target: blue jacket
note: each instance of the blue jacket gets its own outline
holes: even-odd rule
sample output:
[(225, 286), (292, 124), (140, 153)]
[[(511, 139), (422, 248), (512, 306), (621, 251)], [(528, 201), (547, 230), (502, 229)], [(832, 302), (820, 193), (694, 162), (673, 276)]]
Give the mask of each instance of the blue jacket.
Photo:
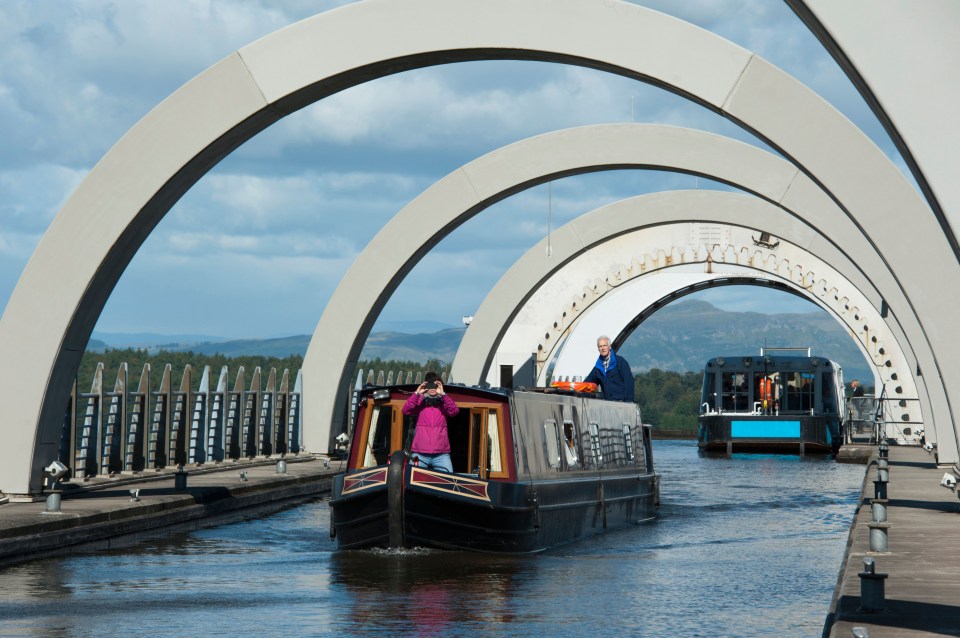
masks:
[(629, 365), (625, 359), (617, 356), (611, 350), (611, 365), (609, 370), (604, 370), (602, 357), (598, 357), (595, 366), (584, 380), (586, 382), (598, 383), (602, 389), (604, 398), (612, 400), (634, 402), (634, 379)]

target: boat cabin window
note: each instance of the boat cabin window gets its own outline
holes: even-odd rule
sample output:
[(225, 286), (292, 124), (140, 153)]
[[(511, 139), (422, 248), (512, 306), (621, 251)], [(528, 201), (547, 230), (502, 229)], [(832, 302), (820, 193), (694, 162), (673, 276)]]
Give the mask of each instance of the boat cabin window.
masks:
[[(454, 465), (454, 471), (474, 474), (482, 478), (506, 476), (503, 442), (503, 437), (498, 409), (492, 408), (469, 408), (468, 410), (461, 406), (461, 414), (468, 411), (469, 417), (469, 430), (466, 469), (459, 469), (455, 460)], [(454, 446), (453, 437), (450, 445)]]
[(575, 467), (578, 462), (578, 455), (576, 443), (576, 435), (574, 423), (570, 420), (564, 420), (563, 425), (563, 447), (568, 467)]
[(815, 374), (811, 372), (790, 371), (781, 373), (781, 377), (784, 379), (782, 400), (780, 406), (781, 413), (808, 413), (815, 405), (814, 400), (815, 396), (814, 389)]
[(362, 467), (370, 467), (385, 464), (390, 452), (390, 436), (394, 410), (391, 404), (374, 405), (366, 440), (366, 447)]
[(743, 372), (726, 371), (721, 374), (722, 383), (721, 392), (721, 406), (723, 411), (732, 412), (750, 412), (749, 399), (749, 390), (747, 382), (747, 374)]
[(821, 412), (828, 414), (837, 414), (839, 411), (838, 401), (836, 393), (836, 389), (838, 385), (842, 386), (842, 384), (835, 384), (834, 379), (834, 372), (830, 371), (825, 371), (821, 373)]
[(702, 394), (702, 402), (707, 404), (707, 411), (716, 411), (720, 406), (717, 400), (716, 389), (716, 374), (713, 372), (706, 372), (704, 375)]
[(544, 430), (546, 453), (547, 462), (550, 467), (555, 469), (559, 469), (561, 460), (560, 453), (559, 435), (556, 421), (551, 419), (544, 422)]
[(600, 444), (599, 427), (597, 422), (590, 422), (589, 424), (591, 448), (595, 464), (597, 468), (602, 468), (603, 460)]
[(504, 473), (503, 449), (501, 443), (498, 414), (496, 410), (487, 410), (487, 452), (488, 468), (490, 473)]
[(635, 455), (633, 446), (633, 442), (631, 434), (631, 429), (629, 424), (623, 424), (623, 434), (625, 446), (626, 459), (629, 463), (635, 461)]

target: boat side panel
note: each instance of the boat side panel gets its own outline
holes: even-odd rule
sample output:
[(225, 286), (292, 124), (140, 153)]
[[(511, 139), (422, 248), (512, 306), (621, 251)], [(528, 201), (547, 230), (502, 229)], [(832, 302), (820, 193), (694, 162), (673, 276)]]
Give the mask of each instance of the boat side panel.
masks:
[(698, 446), (703, 449), (725, 451), (729, 445), (733, 451), (799, 451), (802, 443), (805, 452), (823, 451), (831, 452), (836, 441), (833, 431), (836, 426), (823, 416), (789, 416), (771, 417), (744, 415), (701, 415), (698, 420)]
[(490, 483), (490, 502), (467, 499), (454, 494), (414, 488), (409, 489), (406, 496), (406, 537), (408, 546), (428, 546), (490, 552), (528, 553), (586, 538), (606, 530), (644, 522), (655, 517), (657, 509), (655, 478), (649, 474), (632, 474), (591, 479), (587, 477), (523, 484)]

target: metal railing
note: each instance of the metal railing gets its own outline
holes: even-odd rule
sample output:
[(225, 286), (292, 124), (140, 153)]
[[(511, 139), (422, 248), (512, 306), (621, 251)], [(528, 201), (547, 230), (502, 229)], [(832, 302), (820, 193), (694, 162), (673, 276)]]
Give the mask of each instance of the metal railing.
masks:
[(253, 370), (248, 383), (245, 368), (239, 366), (232, 390), (228, 389), (228, 367), (222, 367), (216, 386), (211, 385), (210, 367), (206, 365), (200, 376), (199, 388), (194, 390), (194, 372), (190, 365), (185, 366), (178, 391), (173, 389), (171, 364), (165, 365), (157, 390), (151, 390), (151, 366), (145, 364), (135, 391), (127, 387), (128, 365), (121, 363), (113, 390), (105, 392), (103, 382), (104, 366), (99, 362), (89, 392), (79, 393), (75, 382), (64, 419), (60, 443), (59, 460), (70, 468), (69, 478), (85, 480), (95, 476), (105, 476), (250, 458), (297, 454), (302, 451), (301, 372), (297, 371), (294, 387), (290, 389), (288, 369), (283, 371), (278, 385), (276, 368), (270, 370), (264, 383), (259, 366)]
[(892, 441), (902, 445), (920, 445), (920, 435), (923, 431), (923, 422), (920, 407), (919, 399), (890, 398), (882, 391), (880, 397), (868, 396), (847, 398), (844, 432), (844, 442), (848, 444), (876, 444), (882, 441)]

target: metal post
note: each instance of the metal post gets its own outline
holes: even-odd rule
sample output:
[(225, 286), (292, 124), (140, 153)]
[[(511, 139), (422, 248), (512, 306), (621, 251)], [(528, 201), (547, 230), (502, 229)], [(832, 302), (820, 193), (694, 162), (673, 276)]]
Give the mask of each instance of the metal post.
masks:
[(187, 487), (187, 479), (188, 473), (183, 470), (181, 467), (175, 474), (175, 491), (186, 491)]
[(887, 499), (887, 482), (880, 480), (874, 480), (875, 490), (875, 499)]
[(869, 546), (871, 552), (884, 553), (888, 553), (888, 531), (891, 526), (890, 522), (872, 522), (868, 524), (869, 530)]
[(277, 462), (276, 467), (276, 474), (287, 474), (287, 465), (286, 461), (281, 459)]
[(864, 571), (857, 575), (861, 580), (861, 604), (858, 613), (875, 613), (882, 612), (884, 607), (885, 590), (885, 586), (884, 582), (888, 575), (881, 573), (876, 573), (874, 559), (871, 557), (864, 557)]
[(872, 499), (871, 504), (872, 518), (873, 522), (887, 522), (887, 509), (888, 499)]
[(47, 494), (44, 514), (62, 514), (61, 509), (61, 493), (58, 491), (52, 491)]

